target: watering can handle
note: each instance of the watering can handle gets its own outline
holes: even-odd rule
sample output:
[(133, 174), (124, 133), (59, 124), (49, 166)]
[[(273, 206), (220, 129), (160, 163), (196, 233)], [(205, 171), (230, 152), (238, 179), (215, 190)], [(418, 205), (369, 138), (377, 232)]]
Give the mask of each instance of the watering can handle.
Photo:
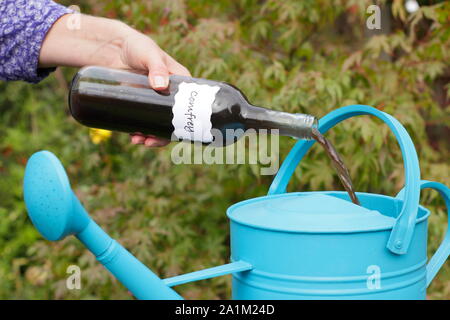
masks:
[[(319, 125), (318, 130), (323, 134), (340, 122), (351, 117), (362, 115), (373, 115), (385, 122), (393, 132), (400, 146), (405, 169), (405, 196), (402, 208), (394, 226), (387, 244), (387, 248), (392, 252), (396, 254), (406, 254), (413, 235), (419, 203), (420, 189), (420, 169), (417, 154), (412, 141), (406, 129), (394, 118), (388, 114), (366, 105), (351, 105), (334, 110), (319, 120)], [(268, 195), (284, 193), (291, 177), (296, 167), (310, 148), (316, 142), (313, 140), (309, 141), (303, 140), (296, 143), (284, 161), (273, 181), (269, 189)]]
[[(444, 238), (442, 242), (437, 250), (429, 261), (427, 265), (427, 287), (428, 287), (442, 266), (448, 258), (450, 254), (450, 224), (449, 224)], [(421, 190), (428, 188), (433, 189), (439, 192), (444, 199), (447, 209), (447, 217), (450, 213), (450, 189), (442, 183), (426, 181), (422, 179), (420, 187)], [(396, 197), (402, 199), (404, 196), (404, 189), (402, 189)]]

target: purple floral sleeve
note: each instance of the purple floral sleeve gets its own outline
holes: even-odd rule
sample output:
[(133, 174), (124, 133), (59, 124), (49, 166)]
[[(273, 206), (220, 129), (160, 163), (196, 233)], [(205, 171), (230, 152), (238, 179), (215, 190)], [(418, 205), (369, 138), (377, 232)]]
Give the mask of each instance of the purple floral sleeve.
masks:
[(0, 80), (24, 80), (28, 82), (37, 83), (56, 68), (38, 69), (38, 63), (39, 55), (42, 43), (47, 33), (55, 21), (64, 14), (72, 12), (71, 10), (52, 1), (48, 0), (0, 0)]

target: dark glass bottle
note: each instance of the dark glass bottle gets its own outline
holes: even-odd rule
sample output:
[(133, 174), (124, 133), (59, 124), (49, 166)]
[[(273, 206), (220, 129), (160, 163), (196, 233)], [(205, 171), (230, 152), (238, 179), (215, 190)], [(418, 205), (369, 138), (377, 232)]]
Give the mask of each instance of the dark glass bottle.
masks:
[(280, 135), (289, 136), (301, 139), (312, 139), (312, 129), (317, 126), (317, 121), (313, 116), (302, 114), (292, 114), (263, 108), (251, 105), (241, 91), (232, 85), (221, 82), (175, 75), (170, 76), (170, 84), (168, 89), (162, 92), (151, 89), (146, 75), (120, 70), (91, 66), (80, 69), (72, 81), (69, 96), (69, 103), (71, 114), (78, 122), (89, 127), (132, 133), (138, 132), (168, 139), (198, 141), (207, 144), (224, 145), (235, 142), (247, 129), (277, 129)]

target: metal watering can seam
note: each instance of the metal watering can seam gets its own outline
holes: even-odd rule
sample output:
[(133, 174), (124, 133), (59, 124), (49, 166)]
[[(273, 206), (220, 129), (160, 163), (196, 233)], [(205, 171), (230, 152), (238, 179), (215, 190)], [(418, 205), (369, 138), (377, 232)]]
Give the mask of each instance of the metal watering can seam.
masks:
[(332, 290), (328, 289), (310, 289), (288, 288), (284, 286), (280, 286), (264, 284), (260, 282), (252, 280), (246, 279), (244, 280), (242, 275), (238, 274), (233, 274), (233, 278), (243, 283), (247, 286), (252, 286), (252, 287), (280, 293), (296, 295), (301, 294), (307, 295), (328, 296), (347, 296), (358, 295), (375, 294), (394, 290), (403, 288), (414, 285), (422, 280), (426, 280), (425, 277), (425, 272), (420, 275), (410, 279), (390, 285), (386, 285), (379, 289), (374, 290), (374, 289), (363, 288), (353, 289), (341, 289), (343, 288)]
[[(419, 200), (420, 188), (419, 190), (420, 172), (417, 154), (411, 139), (406, 130), (396, 119), (389, 115), (372, 107), (365, 105), (351, 105), (334, 110), (319, 120), (319, 131), (324, 134), (335, 125), (348, 118), (361, 115), (373, 115), (384, 121), (391, 129), (398, 140), (402, 153), (403, 160), (405, 168), (405, 193), (406, 195), (402, 210), (398, 216), (390, 237), (387, 244), (387, 248), (392, 252), (396, 254), (406, 254), (413, 235)], [(286, 158), (274, 179), (269, 189), (269, 195), (281, 193), (284, 193), (289, 180), (298, 164), (306, 153), (314, 143), (314, 141), (298, 141)]]
[[(358, 282), (362, 280), (366, 280), (368, 275), (366, 274), (357, 276), (327, 277), (310, 277), (290, 275), (273, 273), (265, 271), (255, 270), (251, 270), (248, 274), (255, 275), (259, 277), (263, 277), (269, 279), (278, 279), (283, 281), (296, 282), (334, 282), (338, 283), (343, 282)], [(385, 272), (380, 275), (382, 279), (387, 279), (405, 275), (417, 271), (426, 266), (427, 260), (425, 259), (419, 263), (410, 267), (397, 271)], [(424, 277), (426, 276), (425, 269), (422, 276)]]
[(117, 257), (119, 253), (119, 250), (117, 241), (113, 239), (111, 239), (111, 241), (106, 250), (95, 258), (101, 263), (105, 265), (109, 263), (114, 261)]

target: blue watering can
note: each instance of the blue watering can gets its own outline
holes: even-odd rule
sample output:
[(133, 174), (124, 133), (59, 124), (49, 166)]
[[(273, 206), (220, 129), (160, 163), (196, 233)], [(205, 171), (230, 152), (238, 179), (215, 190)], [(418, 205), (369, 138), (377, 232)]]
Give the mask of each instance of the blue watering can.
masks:
[(34, 225), (46, 239), (54, 241), (74, 234), (120, 282), (139, 299), (182, 299), (171, 287), (189, 282), (232, 273), (234, 299), (426, 299), (426, 289), (450, 254), (450, 231), (434, 255), (427, 263), (427, 221), (430, 211), (419, 205), (420, 190), (426, 188), (436, 189), (444, 198), (450, 208), (450, 189), (440, 183), (421, 180), (417, 155), (411, 139), (403, 126), (390, 115), (368, 106), (352, 105), (335, 110), (320, 120), (319, 131), (324, 133), (338, 123), (350, 117), (362, 115), (373, 115), (384, 121), (394, 133), (400, 145), (405, 168), (405, 187), (396, 197), (367, 193), (357, 193), (362, 206), (353, 205), (346, 192), (302, 192), (286, 193), (286, 187), (295, 168), (315, 141), (299, 141), (288, 155), (270, 187), (268, 195), (240, 202), (230, 207), (227, 214), (231, 222), (231, 263), (162, 280), (107, 234), (91, 219), (71, 189), (68, 178), (59, 160), (49, 151), (36, 152), (28, 161), (24, 181), (24, 196), (29, 215)]

